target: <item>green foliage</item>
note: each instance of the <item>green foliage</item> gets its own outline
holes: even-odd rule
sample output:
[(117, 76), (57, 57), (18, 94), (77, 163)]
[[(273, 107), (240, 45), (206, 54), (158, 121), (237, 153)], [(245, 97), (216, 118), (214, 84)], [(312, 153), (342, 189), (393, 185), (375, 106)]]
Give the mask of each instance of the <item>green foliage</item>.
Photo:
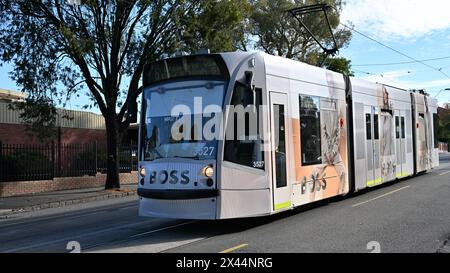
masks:
[(53, 174), (53, 165), (51, 161), (46, 156), (41, 153), (35, 151), (17, 150), (12, 154), (0, 157), (0, 164), (2, 167), (2, 171), (0, 175), (0, 181), (25, 180), (33, 176), (39, 176), (40, 179), (44, 179), (46, 175), (50, 179)]
[[(74, 5), (65, 0), (0, 0), (0, 62), (10, 62), (14, 68), (11, 77), (22, 89), (34, 98), (43, 98), (64, 105), (73, 95), (86, 94), (92, 101), (83, 108), (98, 107), (105, 118), (109, 143), (108, 148), (108, 164), (111, 168), (108, 172), (107, 187), (118, 187), (118, 172), (117, 167), (119, 143), (130, 122), (126, 117), (130, 102), (135, 100), (141, 91), (139, 86), (144, 67), (146, 63), (168, 56), (181, 49), (193, 51), (201, 47), (209, 47), (215, 51), (223, 51), (232, 50), (241, 36), (240, 25), (244, 17), (245, 1), (215, 0), (202, 1), (174, 0), (111, 0), (105, 1), (83, 0), (80, 5)], [(52, 120), (48, 116), (41, 121), (37, 126), (51, 124)]]
[(343, 74), (349, 76), (354, 76), (353, 70), (352, 72), (351, 69), (351, 61), (345, 58), (341, 57), (337, 57), (333, 58), (330, 58), (324, 62), (324, 67), (329, 70)]
[(234, 51), (239, 48), (245, 43), (246, 35), (246, 20), (250, 14), (250, 6), (247, 0), (206, 0), (201, 2), (197, 10), (193, 11), (184, 23), (185, 30), (183, 38), (184, 44), (184, 51), (194, 53), (203, 48), (209, 49), (213, 52), (221, 52)]
[(17, 111), (20, 113), (19, 115), (23, 122), (26, 126), (30, 133), (35, 135), (42, 141), (48, 140), (53, 138), (57, 135), (56, 120), (57, 111), (50, 99), (41, 97), (42, 98), (34, 98), (30, 97), (25, 99), (25, 101), (21, 102), (16, 102), (9, 105), (10, 109)]
[[(252, 1), (252, 14), (251, 19), (252, 29), (252, 33), (258, 38), (254, 47), (261, 49), (270, 54), (281, 56), (302, 61), (314, 65), (320, 65), (323, 59), (322, 55), (322, 51), (319, 46), (307, 32), (302, 28), (297, 19), (288, 13), (287, 10), (297, 7), (322, 3), (326, 3), (333, 7), (328, 12), (329, 20), (337, 42), (338, 48), (346, 47), (351, 38), (351, 32), (343, 28), (339, 28), (340, 14), (343, 4), (341, 0), (297, 0), (293, 1), (289, 0), (258, 0)], [(331, 47), (333, 41), (323, 14), (317, 13), (304, 15), (303, 21), (306, 25), (322, 44)], [(345, 71), (349, 72), (349, 64), (342, 57), (334, 60), (329, 64), (330, 68), (339, 71)]]
[(442, 110), (440, 117), (438, 128), (438, 138), (440, 141), (449, 142), (450, 142), (450, 110)]

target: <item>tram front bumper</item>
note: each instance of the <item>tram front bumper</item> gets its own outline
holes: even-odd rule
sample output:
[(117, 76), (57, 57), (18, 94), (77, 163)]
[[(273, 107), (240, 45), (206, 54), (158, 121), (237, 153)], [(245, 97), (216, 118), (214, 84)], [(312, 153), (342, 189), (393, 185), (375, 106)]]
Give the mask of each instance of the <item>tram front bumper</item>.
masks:
[(216, 219), (217, 203), (217, 199), (219, 194), (218, 190), (152, 190), (140, 188), (138, 190), (138, 194), (140, 198), (139, 205), (139, 215), (147, 217), (169, 218), (180, 219), (190, 219), (209, 220)]

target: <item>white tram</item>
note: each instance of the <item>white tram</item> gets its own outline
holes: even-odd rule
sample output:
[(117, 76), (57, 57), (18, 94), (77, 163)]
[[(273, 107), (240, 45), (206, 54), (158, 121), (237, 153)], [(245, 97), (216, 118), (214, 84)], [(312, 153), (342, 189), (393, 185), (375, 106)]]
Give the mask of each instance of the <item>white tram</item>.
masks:
[(375, 186), (428, 171), (439, 165), (436, 135), (437, 101), (420, 91), (409, 91), (348, 77), (299, 62), (258, 52), (235, 52), (231, 53), (185, 56), (168, 59), (149, 64), (145, 69), (140, 131), (139, 190), (141, 216), (190, 219), (222, 219), (270, 215), (306, 204)]

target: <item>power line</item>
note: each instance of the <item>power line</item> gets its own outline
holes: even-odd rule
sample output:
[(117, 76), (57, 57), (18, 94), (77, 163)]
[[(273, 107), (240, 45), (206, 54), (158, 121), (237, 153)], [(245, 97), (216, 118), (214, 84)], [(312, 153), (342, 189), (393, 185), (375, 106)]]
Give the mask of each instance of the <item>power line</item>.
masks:
[(368, 75), (378, 76), (382, 77), (382, 78), (392, 82), (393, 83), (397, 84), (399, 88), (404, 85), (389, 78), (384, 76), (383, 74), (377, 74), (370, 72), (357, 69), (352, 68), (352, 70), (354, 70), (356, 72), (362, 73)]
[[(367, 64), (351, 65), (354, 66), (360, 67), (369, 66), (383, 66), (398, 65), (407, 64), (416, 63), (416, 61), (409, 61), (407, 62), (387, 63), (381, 63)], [(450, 56), (446, 56), (448, 57), (442, 57), (438, 58), (419, 60), (422, 62), (434, 61), (439, 60), (450, 59)]]
[(403, 56), (415, 62), (413, 63), (419, 63), (432, 69), (440, 73), (446, 77), (446, 78), (450, 79), (450, 76), (443, 71), (442, 72), (442, 68), (437, 68), (430, 65), (426, 63), (425, 62), (412, 57), (398, 50), (394, 49), (394, 48), (383, 43), (359, 31), (354, 28), (347, 25), (343, 23), (340, 23), (341, 25), (350, 30), (374, 42), (397, 53), (398, 54)]

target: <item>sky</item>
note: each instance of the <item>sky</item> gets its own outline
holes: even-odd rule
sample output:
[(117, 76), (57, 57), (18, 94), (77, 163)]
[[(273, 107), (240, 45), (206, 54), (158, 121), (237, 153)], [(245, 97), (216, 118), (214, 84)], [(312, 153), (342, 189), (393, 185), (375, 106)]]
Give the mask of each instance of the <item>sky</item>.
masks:
[[(356, 77), (363, 78), (370, 81), (383, 83), (408, 89), (426, 89), (431, 96), (437, 95), (439, 91), (450, 87), (450, 0), (347, 0), (341, 16), (341, 21), (347, 25), (352, 24), (356, 30), (416, 60), (429, 60), (422, 63), (414, 62), (410, 59), (358, 34), (354, 33), (351, 41), (347, 48), (340, 50), (340, 55), (351, 60)], [(0, 88), (14, 90), (19, 89), (8, 76), (8, 72), (12, 69), (10, 65), (4, 64), (0, 69)], [(85, 97), (71, 100), (66, 108), (80, 110), (87, 100)], [(440, 104), (450, 101), (450, 91), (442, 91), (438, 98)]]
[[(356, 30), (396, 50), (417, 60), (439, 59), (416, 64), (410, 59), (360, 35), (355, 32), (348, 48), (340, 50), (340, 55), (351, 60), (355, 76), (369, 80), (409, 89), (426, 89), (431, 96), (436, 96), (441, 89), (450, 88), (450, 1), (446, 0), (348, 0), (341, 16), (341, 21), (346, 24), (352, 23)], [(439, 103), (450, 102), (450, 91), (442, 91), (438, 97)], [(395, 65), (387, 65), (393, 63), (404, 63)]]

